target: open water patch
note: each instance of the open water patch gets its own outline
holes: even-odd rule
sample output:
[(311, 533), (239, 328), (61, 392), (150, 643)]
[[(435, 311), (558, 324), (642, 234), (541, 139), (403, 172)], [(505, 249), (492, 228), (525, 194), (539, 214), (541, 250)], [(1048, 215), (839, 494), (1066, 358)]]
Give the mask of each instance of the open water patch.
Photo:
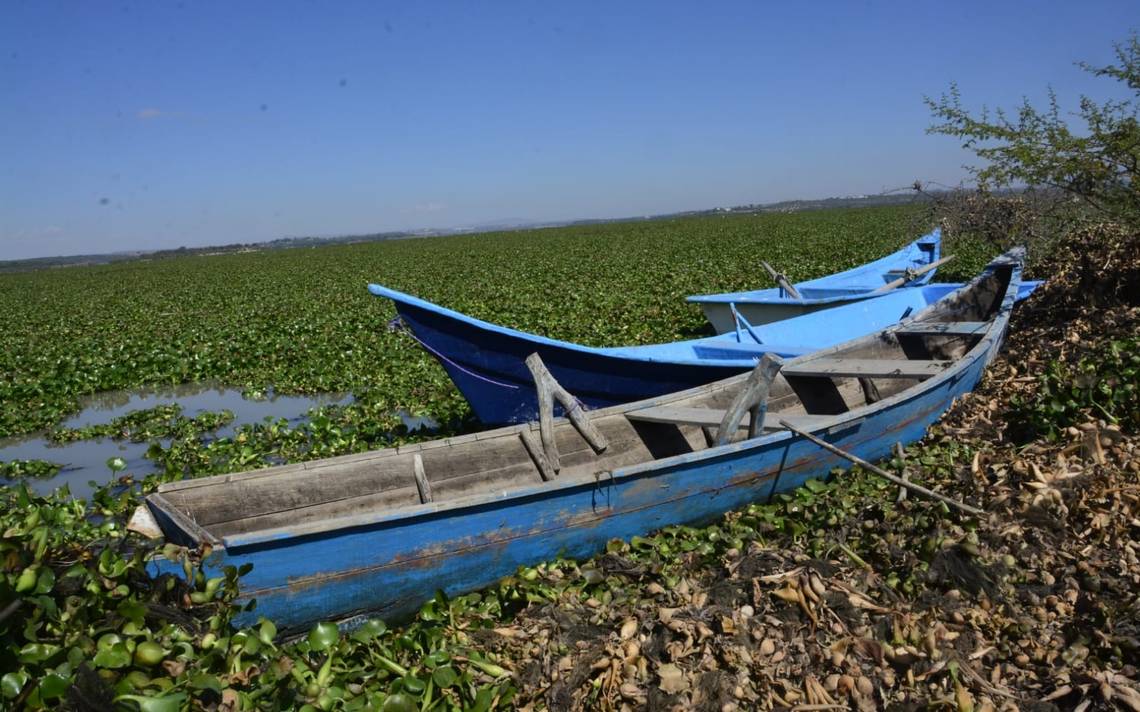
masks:
[[(249, 397), (238, 389), (202, 383), (101, 393), (81, 399), (79, 412), (60, 423), (61, 428), (78, 429), (107, 424), (132, 412), (169, 404), (179, 404), (184, 416), (192, 418), (210, 412), (229, 411), (234, 414), (233, 420), (207, 434), (208, 440), (232, 437), (239, 426), (284, 418), (293, 428), (306, 422), (312, 408), (353, 403), (353, 396), (344, 394), (322, 394), (307, 396), (279, 395), (270, 390)], [(107, 483), (117, 476), (107, 466), (108, 459), (119, 457), (126, 463), (123, 472), (141, 478), (158, 471), (158, 466), (145, 455), (153, 442), (168, 446), (170, 439), (155, 439), (139, 442), (104, 437), (61, 443), (51, 441), (44, 432), (0, 440), (0, 462), (19, 460), (41, 460), (61, 464), (61, 471), (50, 477), (24, 479), (32, 490), (45, 494), (65, 484), (76, 497), (87, 497), (93, 490), (88, 482)], [(405, 422), (409, 429), (428, 425), (409, 415)], [(12, 480), (0, 479), (0, 483), (12, 484)]]

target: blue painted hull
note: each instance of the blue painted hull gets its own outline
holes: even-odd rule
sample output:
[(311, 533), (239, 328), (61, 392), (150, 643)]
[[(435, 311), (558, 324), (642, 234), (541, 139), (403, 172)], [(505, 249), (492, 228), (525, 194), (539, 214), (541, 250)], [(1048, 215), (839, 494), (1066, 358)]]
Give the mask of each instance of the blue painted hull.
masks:
[[(939, 228), (892, 254), (846, 271), (795, 284), (802, 298), (796, 299), (789, 296), (780, 287), (738, 292), (688, 296), (687, 302), (698, 304), (717, 333), (727, 333), (735, 329), (736, 321), (733, 308), (753, 325), (760, 325), (813, 313), (857, 301), (880, 296), (874, 291), (911, 270), (919, 269), (938, 260), (941, 252), (941, 233)], [(902, 288), (922, 287), (933, 279), (936, 270), (932, 270), (917, 277)]]
[[(482, 422), (488, 424), (524, 423), (537, 417), (537, 396), (525, 360), (531, 353), (538, 353), (557, 380), (589, 408), (600, 408), (641, 400), (713, 382), (751, 369), (766, 352), (792, 358), (882, 329), (932, 304), (963, 285), (941, 283), (920, 288), (897, 290), (879, 297), (780, 322), (758, 326), (753, 331), (763, 342), (759, 343), (745, 330), (718, 336), (664, 344), (630, 347), (595, 348), (542, 337), (485, 322), (379, 285), (368, 287), (373, 294), (391, 299), (403, 323), (440, 363)], [(1036, 285), (1027, 285), (1026, 294)]]

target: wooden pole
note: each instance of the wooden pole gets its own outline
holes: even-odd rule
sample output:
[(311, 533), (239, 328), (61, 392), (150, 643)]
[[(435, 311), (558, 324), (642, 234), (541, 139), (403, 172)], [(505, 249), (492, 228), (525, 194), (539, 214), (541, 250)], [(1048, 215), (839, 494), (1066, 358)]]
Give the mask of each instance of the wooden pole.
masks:
[(784, 274), (777, 271), (766, 261), (761, 261), (761, 264), (773, 279), (784, 289), (788, 296), (794, 299), (802, 299), (802, 297), (796, 288), (790, 282)]
[(783, 364), (783, 360), (778, 355), (767, 353), (761, 360), (751, 373), (725, 414), (718, 428), (716, 442), (717, 446), (727, 444), (739, 427), (745, 413), (751, 411), (751, 417), (749, 425), (749, 438), (753, 437), (762, 431), (762, 422), (765, 416), (770, 386)]
[(520, 431), (520, 436), (525, 448), (539, 470), (541, 476), (544, 481), (548, 481), (552, 479), (556, 473), (551, 467), (546, 457), (542, 447), (535, 439), (531, 431), (526, 429)]
[(877, 294), (893, 290), (921, 276), (954, 259), (954, 255), (948, 255), (915, 270), (908, 270), (904, 276), (896, 279), (877, 289), (873, 293)]
[(986, 511), (971, 506), (891, 474), (853, 454), (847, 452), (809, 433), (795, 427), (782, 419), (780, 423), (784, 428), (809, 440), (823, 448), (852, 462), (892, 482), (923, 496), (939, 501), (973, 515), (984, 516)]
[(538, 398), (540, 435), (543, 450), (550, 468), (557, 473), (560, 469), (559, 455), (554, 437), (553, 414), (553, 404), (556, 399), (563, 407), (566, 417), (595, 451), (600, 453), (608, 447), (607, 439), (595, 428), (586, 415), (580, 402), (561, 386), (545, 366), (538, 353), (533, 353), (526, 358), (525, 362), (533, 377)]

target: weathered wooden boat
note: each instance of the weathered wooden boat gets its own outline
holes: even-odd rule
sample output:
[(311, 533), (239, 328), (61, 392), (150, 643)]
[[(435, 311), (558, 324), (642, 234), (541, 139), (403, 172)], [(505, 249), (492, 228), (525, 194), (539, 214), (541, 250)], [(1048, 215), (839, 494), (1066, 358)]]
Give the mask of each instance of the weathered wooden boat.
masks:
[(652, 345), (598, 348), (547, 338), (489, 323), (373, 283), (370, 292), (394, 301), (399, 328), (404, 328), (436, 358), (484, 424), (524, 423), (537, 417), (537, 398), (531, 373), (524, 363), (528, 355), (537, 352), (556, 379), (587, 407), (598, 408), (636, 401), (701, 385), (749, 370), (766, 352), (785, 357), (798, 356), (884, 328), (954, 292), (961, 284), (935, 284), (891, 291), (875, 299), (866, 299), (787, 320), (754, 326), (741, 316), (734, 331), (711, 337)]
[(936, 229), (896, 252), (877, 260), (846, 271), (798, 283), (793, 285), (766, 263), (762, 263), (779, 287), (739, 292), (688, 296), (687, 301), (698, 304), (717, 333), (727, 333), (735, 330), (739, 315), (755, 326), (832, 308), (845, 303), (872, 298), (896, 288), (923, 286), (932, 279), (938, 266), (951, 259), (941, 257), (941, 231)]
[[(153, 516), (168, 541), (192, 547), (209, 545), (205, 567), (253, 565), (240, 582), (241, 595), (259, 602), (239, 623), (268, 615), (283, 629), (296, 629), (317, 620), (367, 613), (392, 618), (415, 610), (438, 589), (452, 595), (491, 584), (503, 576), (561, 554), (582, 558), (600, 551), (608, 540), (647, 533), (668, 525), (706, 521), (732, 509), (802, 485), (807, 479), (825, 477), (844, 460), (785, 428), (785, 422), (870, 461), (886, 456), (893, 444), (915, 442), (955, 399), (973, 389), (1001, 345), (1020, 282), (1022, 253), (1019, 249), (995, 261), (974, 281), (900, 323), (871, 335), (784, 362), (769, 355), (749, 374), (641, 402), (594, 411), (571, 408), (567, 419), (554, 419), (547, 404), (539, 424), (525, 424), (404, 447), (162, 485), (136, 516)], [(159, 557), (151, 570), (182, 575), (179, 564)], [(535, 358), (531, 360), (540, 381), (566, 400)]]

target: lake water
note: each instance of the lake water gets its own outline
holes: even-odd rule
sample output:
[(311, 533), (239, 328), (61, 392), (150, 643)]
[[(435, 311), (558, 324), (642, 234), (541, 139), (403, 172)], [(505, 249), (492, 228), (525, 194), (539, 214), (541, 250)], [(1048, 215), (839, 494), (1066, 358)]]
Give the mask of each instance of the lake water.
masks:
[[(230, 423), (214, 431), (209, 437), (222, 438), (232, 436), (239, 425), (262, 422), (265, 418), (285, 418), (294, 426), (307, 422), (309, 409), (324, 406), (350, 404), (353, 398), (344, 394), (324, 394), (313, 396), (287, 396), (268, 393), (262, 398), (244, 398), (240, 390), (207, 384), (189, 384), (172, 387), (103, 393), (81, 400), (81, 412), (61, 422), (64, 427), (79, 428), (106, 423), (136, 410), (153, 408), (159, 405), (178, 403), (185, 417), (194, 417), (206, 412), (231, 411), (235, 417)], [(157, 471), (156, 464), (144, 456), (152, 442), (136, 443), (105, 438), (59, 444), (51, 442), (41, 433), (0, 440), (0, 461), (23, 460), (44, 460), (65, 465), (53, 478), (25, 480), (34, 491), (46, 493), (66, 483), (76, 497), (86, 497), (91, 491), (89, 480), (101, 485), (114, 478), (106, 463), (109, 458), (120, 457), (128, 464), (123, 472), (142, 477)], [(408, 430), (439, 427), (431, 418), (420, 418), (400, 410), (399, 414)]]

